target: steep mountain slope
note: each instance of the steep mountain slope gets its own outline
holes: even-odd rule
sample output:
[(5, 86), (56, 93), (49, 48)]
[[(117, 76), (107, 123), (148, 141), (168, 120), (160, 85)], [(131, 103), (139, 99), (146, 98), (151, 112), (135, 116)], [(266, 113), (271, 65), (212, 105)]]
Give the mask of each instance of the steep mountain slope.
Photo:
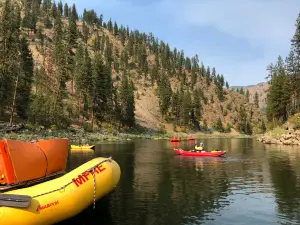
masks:
[[(205, 67), (199, 60), (197, 55), (191, 58), (185, 56), (183, 51), (171, 50), (168, 44), (160, 41), (151, 34), (146, 34), (136, 30), (135, 31), (111, 21), (104, 22), (101, 14), (99, 18), (93, 10), (85, 10), (82, 18), (78, 17), (75, 4), (71, 7), (46, 0), (41, 3), (37, 0), (28, 1), (23, 0), (21, 10), (22, 14), (21, 33), (27, 39), (34, 63), (34, 71), (31, 89), (31, 101), (28, 112), (28, 121), (46, 126), (59, 124), (64, 127), (70, 124), (81, 126), (101, 127), (106, 123), (110, 123), (116, 126), (131, 126), (135, 123), (152, 130), (183, 131), (188, 129), (205, 131), (210, 126), (222, 132), (234, 128), (244, 133), (260, 132), (260, 127), (263, 120), (258, 108), (242, 94), (229, 90), (229, 86), (222, 74), (218, 74), (215, 68)], [(44, 119), (48, 112), (52, 113), (49, 121)], [(49, 104), (49, 108), (41, 108), (41, 103)], [(135, 94), (131, 98), (131, 90)], [(135, 114), (129, 111), (133, 109)]]
[(248, 90), (250, 94), (250, 102), (253, 103), (254, 103), (255, 93), (257, 93), (259, 98), (259, 106), (261, 109), (265, 109), (266, 108), (267, 100), (267, 95), (269, 87), (269, 86), (268, 82), (262, 82), (255, 85), (241, 86), (231, 86), (230, 88), (235, 90), (237, 89), (241, 89), (241, 87), (244, 91), (245, 92)]
[(250, 94), (250, 98), (251, 102), (254, 102), (254, 99), (255, 93), (258, 93), (259, 99), (259, 105), (261, 109), (266, 108), (267, 100), (267, 95), (269, 87), (269, 84), (266, 82), (262, 83), (261, 83), (248, 88)]

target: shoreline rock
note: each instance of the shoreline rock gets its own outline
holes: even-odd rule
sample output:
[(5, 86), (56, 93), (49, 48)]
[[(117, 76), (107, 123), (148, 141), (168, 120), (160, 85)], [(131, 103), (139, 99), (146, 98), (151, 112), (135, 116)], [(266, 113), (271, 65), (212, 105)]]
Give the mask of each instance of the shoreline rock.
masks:
[(296, 145), (300, 146), (300, 130), (290, 129), (286, 128), (286, 133), (282, 134), (273, 134), (272, 136), (271, 132), (267, 133), (266, 133), (262, 136), (257, 138), (257, 141), (259, 141), (265, 144), (269, 144), (288, 145)]

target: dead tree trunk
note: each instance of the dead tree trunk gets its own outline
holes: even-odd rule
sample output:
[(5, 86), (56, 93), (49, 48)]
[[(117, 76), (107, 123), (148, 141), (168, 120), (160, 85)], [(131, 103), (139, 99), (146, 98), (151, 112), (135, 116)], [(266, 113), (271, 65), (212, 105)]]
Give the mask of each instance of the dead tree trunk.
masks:
[(18, 85), (18, 80), (19, 76), (18, 75), (16, 80), (14, 94), (12, 108), (10, 122), (10, 127), (12, 127), (13, 123), (13, 118), (15, 105), (16, 95), (16, 93)]

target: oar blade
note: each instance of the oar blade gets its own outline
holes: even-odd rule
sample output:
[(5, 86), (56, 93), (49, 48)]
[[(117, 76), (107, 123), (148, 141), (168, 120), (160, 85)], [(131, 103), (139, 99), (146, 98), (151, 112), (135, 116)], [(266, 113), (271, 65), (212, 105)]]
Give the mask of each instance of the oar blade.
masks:
[(26, 208), (30, 205), (32, 198), (31, 196), (23, 195), (5, 194), (0, 194), (0, 206), (10, 207), (21, 208)]

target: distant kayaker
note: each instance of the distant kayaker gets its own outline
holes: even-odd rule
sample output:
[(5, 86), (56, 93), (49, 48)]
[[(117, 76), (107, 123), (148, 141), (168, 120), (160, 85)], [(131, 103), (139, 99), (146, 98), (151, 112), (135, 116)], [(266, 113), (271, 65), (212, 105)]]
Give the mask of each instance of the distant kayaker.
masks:
[(195, 151), (203, 151), (204, 149), (204, 144), (201, 142), (198, 147), (198, 144), (197, 146), (197, 142), (195, 146)]

